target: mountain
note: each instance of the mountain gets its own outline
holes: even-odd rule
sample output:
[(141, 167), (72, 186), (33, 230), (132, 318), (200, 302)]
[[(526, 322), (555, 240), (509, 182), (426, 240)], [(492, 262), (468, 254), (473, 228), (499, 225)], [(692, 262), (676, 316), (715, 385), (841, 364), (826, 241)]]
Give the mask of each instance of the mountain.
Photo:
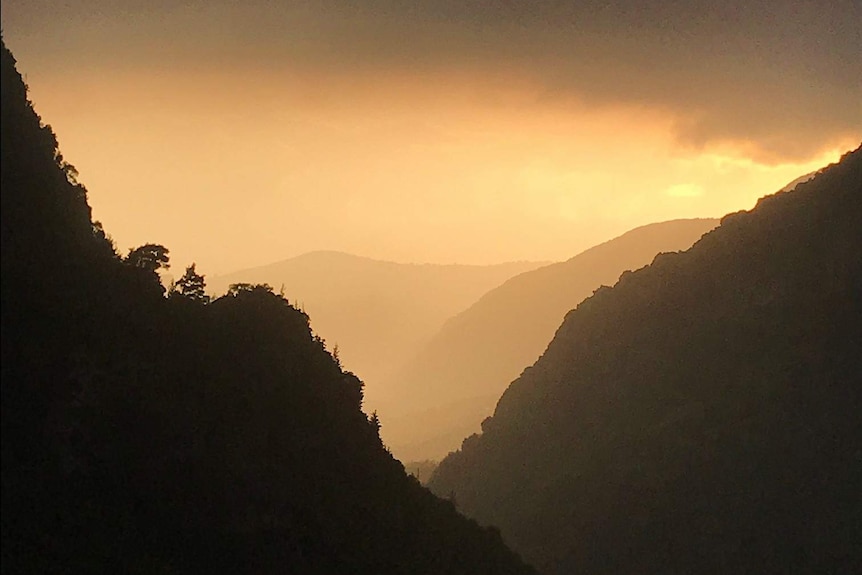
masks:
[(213, 301), (206, 296), (204, 278), (191, 266), (167, 295), (157, 273), (169, 260), (167, 249), (154, 243), (139, 247), (121, 259), (101, 225), (92, 221), (86, 191), (59, 152), (54, 132), (35, 113), (5, 42), (2, 48), (2, 211), (2, 339), (2, 573), (202, 573), (273, 574), (392, 573), (524, 574), (533, 572), (502, 544), (499, 533), (459, 516), (451, 502), (439, 500), (408, 475), (380, 441), (378, 420), (361, 412), (362, 382), (342, 368), (311, 329), (308, 316), (264, 286), (242, 286)]
[(543, 573), (852, 573), (862, 566), (862, 417), (862, 147), (791, 191), (762, 198), (753, 210), (727, 215), (719, 226), (684, 253), (659, 255), (649, 267), (622, 276), (613, 288), (602, 288), (569, 313), (543, 356), (508, 387), (480, 434), (469, 438), (437, 468), (429, 484), (436, 493), (449, 495), (468, 516), (500, 528), (505, 540)]
[(553, 337), (565, 314), (600, 286), (614, 283), (623, 272), (647, 265), (658, 253), (686, 249), (720, 222), (712, 219), (688, 219), (645, 225), (588, 250), (564, 262), (549, 265), (517, 275), (484, 295), (467, 309), (448, 321), (421, 352), (385, 386), (392, 396), (389, 404), (381, 405), (380, 411), (386, 424), (383, 431), (384, 440), (403, 461), (440, 458), (458, 446), (463, 438), (479, 430), (479, 422), (492, 413), (497, 400), (508, 384), (539, 357)]
[(790, 182), (781, 189), (780, 192), (784, 192), (791, 191), (796, 188), (800, 184), (806, 182), (812, 179), (818, 172), (812, 172), (803, 175), (797, 178)]
[(544, 262), (516, 262), (485, 266), (465, 265), (405, 264), (376, 260), (333, 251), (320, 251), (306, 254), (280, 262), (216, 277), (210, 281), (211, 293), (223, 294), (234, 283), (266, 283), (284, 292), (285, 296), (313, 317), (315, 331), (332, 346), (338, 345), (340, 359), (346, 367), (369, 381), (378, 382), (416, 352), (443, 324), (447, 319), (473, 302), (485, 292), (517, 274), (541, 266)]

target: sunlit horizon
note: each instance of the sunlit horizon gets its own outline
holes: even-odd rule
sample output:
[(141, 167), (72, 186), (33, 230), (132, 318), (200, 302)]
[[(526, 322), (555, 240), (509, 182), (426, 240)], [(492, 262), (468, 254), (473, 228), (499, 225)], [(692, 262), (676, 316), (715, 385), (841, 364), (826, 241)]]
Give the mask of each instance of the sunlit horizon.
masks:
[(862, 3), (858, 0), (662, 0), (654, 2), (491, 0), (6, 0), (2, 1), (2, 147), (3, 567), (15, 572), (330, 573), (525, 575), (604, 573), (848, 571), (862, 561), (859, 544), (862, 413), (862, 233)]
[[(486, 265), (510, 261), (560, 261), (640, 225), (680, 218), (717, 217), (750, 207), (798, 177), (836, 161), (853, 145), (848, 140), (805, 161), (770, 164), (754, 160), (732, 145), (724, 144), (696, 150), (674, 143), (668, 118), (627, 108), (550, 110), (512, 102), (486, 107), (468, 99), (411, 111), (409, 99), (380, 119), (369, 104), (368, 117), (332, 108), (301, 110), (269, 101), (232, 119), (227, 111), (243, 106), (244, 100), (211, 101), (196, 110), (196, 98), (206, 99), (207, 86), (171, 94), (176, 85), (167, 79), (152, 82), (141, 94), (105, 79), (29, 76), (30, 97), (57, 133), (64, 156), (75, 166), (88, 189), (94, 216), (111, 233), (121, 251), (150, 241), (168, 246), (176, 266), (194, 261), (208, 274), (222, 274), (322, 250), (340, 251), (374, 259), (410, 263)], [(254, 122), (246, 114), (273, 114), (266, 125)]]
[[(395, 262), (489, 264), (510, 261), (560, 261), (641, 225), (680, 218), (713, 218), (750, 207), (796, 178), (835, 161), (862, 140), (862, 107), (853, 73), (854, 32), (842, 22), (840, 10), (751, 7), (746, 20), (730, 25), (720, 9), (691, 19), (691, 9), (653, 7), (642, 11), (607, 13), (584, 6), (513, 7), (501, 12), (470, 5), (441, 8), (422, 2), (411, 10), (385, 3), (362, 8), (336, 3), (322, 5), (251, 3), (243, 8), (218, 0), (205, 5), (114, 3), (90, 13), (84, 6), (12, 1), (3, 3), (4, 39), (16, 56), (38, 111), (56, 131), (64, 156), (78, 169), (94, 212), (122, 250), (151, 241), (168, 246), (175, 268), (194, 262), (208, 276), (266, 264), (317, 250), (333, 250)], [(828, 50), (815, 41), (827, 32), (832, 40)]]

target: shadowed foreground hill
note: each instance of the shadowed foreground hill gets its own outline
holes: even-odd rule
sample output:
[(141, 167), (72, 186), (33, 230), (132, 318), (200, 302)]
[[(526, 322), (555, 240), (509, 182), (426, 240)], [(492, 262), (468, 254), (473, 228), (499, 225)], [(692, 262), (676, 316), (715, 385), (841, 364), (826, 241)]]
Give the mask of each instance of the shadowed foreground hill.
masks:
[(309, 329), (308, 317), (263, 286), (242, 288), (211, 302), (191, 284), (166, 298), (156, 273), (164, 254), (154, 248), (120, 259), (99, 225), (92, 224), (85, 191), (57, 151), (56, 138), (29, 106), (25, 87), (4, 44), (2, 51), (2, 396), (2, 573), (321, 573), (530, 573), (493, 530), (480, 528), (417, 484), (381, 445), (377, 420), (361, 413), (362, 383), (341, 367)]
[(545, 354), (506, 390), (482, 435), (471, 437), (439, 466), (430, 483), (435, 493), (454, 494), (460, 509), (483, 523), (499, 525), (505, 539), (542, 573), (851, 573), (862, 564), (862, 261), (862, 152), (859, 148), (793, 191), (766, 197), (751, 211), (728, 215), (717, 228), (684, 253), (658, 256), (648, 268), (623, 275), (614, 288), (602, 288), (568, 315)]
[(283, 287), (285, 296), (297, 303), (314, 319), (314, 330), (331, 345), (338, 345), (340, 358), (346, 367), (375, 384), (413, 355), (451, 316), (468, 306), (483, 294), (516, 274), (544, 265), (537, 262), (516, 262), (485, 266), (463, 265), (404, 264), (377, 260), (337, 252), (321, 251), (306, 254), (280, 262), (213, 278), (210, 284), (213, 293), (223, 294), (232, 283), (266, 283), (278, 289)]
[(647, 265), (660, 252), (684, 250), (720, 223), (712, 218), (670, 221), (643, 226), (588, 250), (564, 262), (553, 264), (520, 274), (487, 293), (469, 308), (450, 320), (417, 357), (385, 387), (401, 392), (393, 398), (390, 409), (381, 408), (385, 424), (383, 431), (384, 440), (402, 460), (438, 458), (457, 448), (463, 438), (479, 430), (480, 421), (492, 413), (494, 406), (507, 385), (539, 357), (553, 337), (565, 314), (602, 285), (613, 285), (623, 272)]

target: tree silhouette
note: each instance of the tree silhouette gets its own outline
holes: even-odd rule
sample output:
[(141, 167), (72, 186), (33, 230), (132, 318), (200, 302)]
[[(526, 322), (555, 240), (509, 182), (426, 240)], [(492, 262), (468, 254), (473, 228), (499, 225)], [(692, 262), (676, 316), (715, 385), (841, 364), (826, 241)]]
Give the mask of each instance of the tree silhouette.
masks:
[(156, 273), (160, 268), (169, 269), (169, 250), (164, 246), (157, 244), (146, 244), (130, 250), (125, 260), (126, 263), (134, 267), (144, 269)]
[(184, 275), (179, 280), (175, 282), (170, 291), (170, 296), (175, 297), (179, 296), (190, 300), (202, 303), (208, 303), (210, 298), (205, 291), (205, 280), (204, 276), (197, 273), (195, 268), (197, 264), (193, 263), (186, 268)]
[(230, 285), (226, 295), (234, 297), (244, 293), (273, 293), (273, 288), (267, 284), (236, 283)]
[(0, 125), (0, 180), (2, 371), (2, 468), (0, 550), (3, 573), (234, 573), (241, 575), (360, 573), (435, 575), (526, 575), (533, 572), (505, 547), (500, 537), (467, 520), (408, 477), (382, 443), (377, 429), (362, 411), (362, 381), (342, 369), (311, 329), (308, 316), (263, 285), (234, 286), (231, 294), (201, 306), (186, 299), (203, 297), (204, 280), (191, 265), (166, 300), (157, 272), (169, 264), (167, 248), (149, 243), (118, 258), (102, 226), (92, 221), (84, 187), (71, 181), (73, 174), (61, 158), (52, 131), (41, 123), (26, 98), (26, 89), (0, 36)]

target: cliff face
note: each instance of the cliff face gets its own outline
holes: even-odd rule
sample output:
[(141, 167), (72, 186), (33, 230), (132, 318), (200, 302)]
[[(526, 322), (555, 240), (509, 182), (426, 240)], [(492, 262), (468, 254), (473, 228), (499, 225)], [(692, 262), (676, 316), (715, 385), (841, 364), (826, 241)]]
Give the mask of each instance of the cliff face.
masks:
[(858, 149), (791, 191), (762, 199), (754, 210), (731, 215), (685, 253), (658, 256), (648, 268), (624, 275), (613, 288), (602, 288), (569, 314), (542, 358), (507, 389), (481, 435), (466, 439), (461, 450), (443, 461), (430, 482), (433, 491), (454, 495), (461, 510), (482, 522), (499, 526), (506, 540), (544, 573), (615, 573), (840, 572), (862, 563), (858, 543), (862, 480), (862, 419), (862, 198), (862, 153)]

